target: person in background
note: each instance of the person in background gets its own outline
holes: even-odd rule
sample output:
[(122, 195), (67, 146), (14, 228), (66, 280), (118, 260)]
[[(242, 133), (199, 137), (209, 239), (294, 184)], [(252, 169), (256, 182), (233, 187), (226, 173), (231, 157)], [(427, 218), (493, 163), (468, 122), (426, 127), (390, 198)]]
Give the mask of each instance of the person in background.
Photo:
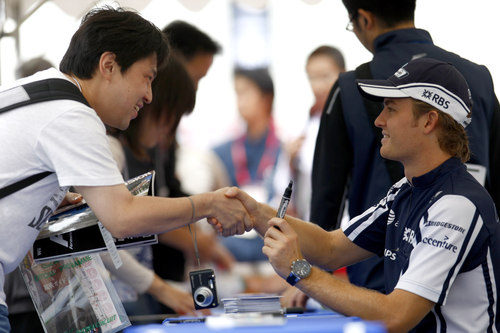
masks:
[[(226, 196), (239, 198), (253, 217), (258, 232), (265, 237), (263, 250), (278, 274), (284, 279), (324, 305), (344, 315), (383, 322), (389, 332), (492, 332), (500, 330), (500, 306), (497, 289), (500, 281), (500, 223), (494, 202), (486, 190), (468, 171), (464, 163), (471, 157), (465, 128), (474, 122), (472, 99), (465, 77), (451, 64), (429, 58), (418, 58), (403, 66), (386, 80), (357, 80), (356, 84), (364, 97), (377, 101), (383, 99), (384, 107), (375, 120), (375, 125), (382, 129), (383, 136), (380, 154), (385, 158), (401, 162), (404, 167), (404, 177), (395, 183), (381, 200), (339, 229), (328, 232), (314, 224), (289, 216), (284, 219), (275, 218), (276, 210), (256, 201), (239, 189), (233, 188), (226, 192)], [(383, 257), (386, 294), (357, 286), (336, 278), (322, 269), (334, 269), (360, 261), (375, 255)]]
[(214, 56), (222, 51), (219, 44), (198, 28), (184, 21), (177, 20), (172, 22), (165, 27), (163, 31), (166, 35), (172, 49), (182, 60), (197, 89), (200, 80), (205, 77), (213, 62)]
[[(221, 52), (221, 47), (205, 33), (194, 26), (183, 21), (174, 21), (167, 25), (162, 31), (168, 39), (172, 52), (183, 65), (194, 83), (195, 92), (197, 90), (199, 82), (207, 73), (212, 64), (214, 55)], [(187, 258), (188, 252), (193, 250), (192, 241), (185, 230), (182, 235), (174, 232), (162, 235), (162, 243), (153, 246), (153, 266), (156, 273), (164, 279), (182, 282), (186, 276), (186, 261), (194, 260), (191, 252)], [(160, 181), (157, 190), (157, 195), (171, 197), (183, 197), (192, 194), (183, 187), (176, 170), (178, 150), (182, 150), (174, 136), (168, 139), (164, 137), (155, 148), (157, 177)], [(212, 253), (212, 249), (222, 249), (210, 232), (206, 233), (202, 230), (198, 230), (199, 242), (203, 252)], [(228, 268), (229, 260), (226, 264), (222, 264), (222, 268)], [(169, 309), (163, 308), (163, 312), (170, 312)], [(186, 252), (186, 248), (191, 249)]]
[[(135, 197), (126, 188), (121, 175), (111, 154), (104, 125), (124, 130), (144, 106), (153, 100), (151, 84), (168, 53), (168, 46), (161, 31), (134, 11), (105, 7), (92, 10), (83, 18), (82, 23), (73, 36), (58, 69), (50, 69), (0, 87), (1, 105), (13, 105), (20, 100), (12, 97), (11, 90), (27, 93), (21, 85), (51, 78), (66, 80), (85, 101), (55, 100), (17, 107), (1, 114), (0, 133), (5, 144), (0, 146), (0, 188), (6, 193), (0, 206), (1, 281), (0, 308), (0, 332), (8, 332), (10, 328), (3, 284), (5, 274), (12, 272), (26, 254), (50, 215), (60, 204), (71, 186), (82, 195), (99, 220), (114, 237), (123, 238), (141, 234), (161, 233), (181, 227), (205, 217), (216, 217), (210, 220), (214, 228), (224, 235), (241, 234), (252, 227), (252, 221), (240, 202), (226, 198), (222, 191), (182, 198)], [(38, 175), (42, 179), (14, 192), (5, 191), (13, 185), (26, 182), (27, 175)]]
[[(190, 193), (200, 193), (228, 186), (229, 182), (220, 164), (220, 161), (211, 150), (203, 149), (196, 147), (174, 144), (174, 149), (169, 149), (169, 161), (175, 162), (171, 169), (175, 168), (175, 171), (182, 183), (182, 189)], [(207, 74), (213, 63), (214, 57), (218, 54), (222, 52), (221, 46), (207, 34), (196, 27), (184, 21), (177, 20), (170, 23), (163, 30), (169, 40), (172, 49), (183, 62), (197, 89), (200, 82)]]
[[(163, 139), (174, 140), (178, 125), (183, 115), (191, 113), (195, 103), (195, 88), (193, 82), (181, 62), (172, 54), (165, 66), (159, 69), (157, 77), (152, 86), (153, 94), (158, 97), (149, 104), (144, 106), (143, 110), (125, 131), (120, 132), (117, 136), (122, 146), (114, 146), (114, 156), (123, 155), (123, 158), (117, 157), (118, 161), (124, 161), (119, 165), (126, 178), (133, 178), (151, 170), (157, 170), (163, 166), (158, 164), (157, 147)], [(131, 302), (138, 297), (134, 290), (128, 285), (115, 279), (115, 284), (120, 295), (125, 302), (127, 297), (129, 301), (124, 303), (127, 313), (134, 315), (141, 315), (178, 312), (179, 306), (188, 302), (192, 305), (192, 298), (190, 294), (183, 292), (184, 299), (178, 299), (178, 304), (161, 302), (169, 308), (163, 306), (146, 295), (140, 297), (138, 301)], [(202, 263), (210, 262), (227, 268), (232, 265), (233, 257), (218, 242), (214, 234), (205, 232), (196, 235)], [(172, 244), (188, 258), (194, 258), (194, 247), (192, 237), (187, 228), (180, 228), (167, 233), (159, 234), (159, 241)], [(152, 250), (150, 246), (143, 246), (128, 251), (142, 264), (148, 268), (153, 269)], [(155, 177), (155, 187), (167, 186), (161, 182), (165, 180)], [(160, 257), (164, 265), (168, 266), (172, 259), (168, 257)]]
[(40, 71), (48, 69), (54, 67), (53, 64), (42, 56), (39, 56), (23, 62), (16, 68), (15, 75), (16, 79), (18, 79), (30, 76)]
[[(356, 70), (341, 74), (332, 89), (322, 115), (314, 156), (312, 180), (311, 220), (327, 230), (338, 228), (345, 197), (349, 200), (348, 212), (350, 217), (357, 216), (376, 203), (384, 196), (392, 185), (403, 176), (401, 163), (384, 159), (379, 152), (383, 132), (373, 125), (378, 112), (383, 106), (379, 103), (363, 100), (355, 84), (355, 78), (385, 79), (410, 60), (420, 58), (432, 58), (451, 63), (463, 74), (470, 88), (474, 107), (472, 123), (465, 129), (470, 139), (471, 157), (469, 164), (474, 164), (469, 170), (481, 170), (475, 174), (492, 196), (497, 208), (500, 207), (500, 108), (494, 92), (492, 79), (488, 69), (434, 45), (429, 32), (415, 28), (414, 19), (416, 0), (342, 0), (348, 12), (348, 30), (352, 31), (366, 49), (374, 55), (369, 63), (359, 66)], [(383, 259), (372, 258), (347, 268), (350, 281), (354, 284), (384, 292)]]
[(297, 216), (304, 220), (309, 218), (311, 195), (311, 180), (312, 166), (314, 151), (321, 115), (323, 110), (330, 90), (337, 79), (340, 73), (345, 72), (345, 63), (343, 55), (337, 48), (331, 46), (323, 45), (315, 49), (307, 58), (306, 67), (307, 76), (314, 96), (314, 102), (309, 111), (309, 118), (305, 127), (302, 133), (299, 137), (285, 145), (285, 149), (290, 159), (290, 166), (294, 180), (294, 192), (293, 202)]
[[(219, 44), (198, 28), (184, 21), (174, 21), (167, 25), (162, 31), (166, 35), (172, 52), (176, 57), (184, 66), (192, 80), (197, 91), (200, 80), (205, 77), (213, 62), (214, 56), (222, 51)], [(177, 143), (175, 139), (168, 142), (161, 142), (163, 159), (166, 184), (166, 188), (160, 188), (160, 193), (166, 195), (173, 197), (178, 197), (188, 195), (182, 188), (179, 180), (175, 172), (176, 162), (176, 153)]]
[[(246, 126), (245, 133), (214, 148), (215, 152), (222, 162), (227, 172), (231, 185), (241, 187), (263, 202), (269, 202), (274, 197), (273, 180), (276, 175), (281, 176), (285, 174), (276, 169), (279, 156), (282, 150), (280, 141), (277, 136), (272, 116), (274, 93), (274, 85), (268, 70), (263, 68), (255, 69), (243, 69), (237, 68), (234, 73), (234, 84), (237, 100), (238, 111)], [(266, 260), (261, 250), (263, 243), (256, 233), (251, 233), (242, 237), (231, 237), (222, 240), (223, 244), (233, 253), (238, 261), (253, 261)], [(287, 169), (284, 178), (289, 173)]]
[[(153, 95), (157, 96), (151, 104), (145, 105), (142, 111), (126, 130), (115, 134), (119, 138), (110, 137), (112, 152), (116, 161), (125, 178), (133, 178), (151, 170), (162, 168), (157, 163), (155, 148), (162, 139), (173, 140), (178, 125), (182, 116), (189, 113), (193, 110), (195, 101), (195, 92), (193, 83), (180, 61), (176, 57), (171, 55), (165, 66), (159, 69), (157, 76), (152, 86)], [(171, 289), (172, 299), (166, 302), (168, 294), (160, 298), (156, 295), (138, 295), (136, 287), (132, 284), (117, 278), (125, 269), (119, 268), (113, 280), (114, 284), (124, 304), (127, 314), (135, 316), (164, 313), (167, 308), (169, 313), (194, 313), (194, 305), (190, 293), (177, 289), (154, 273), (154, 281), (165, 290)], [(144, 246), (123, 251), (130, 255), (153, 273), (152, 252), (151, 246)], [(194, 256), (192, 241), (186, 228), (180, 228), (171, 232), (184, 242), (177, 243), (187, 256)], [(208, 260), (215, 251), (212, 247), (205, 245), (212, 242), (202, 235), (199, 240), (200, 246), (204, 251), (203, 259)], [(162, 180), (155, 177), (155, 189), (166, 184), (160, 184)], [(164, 234), (160, 234), (159, 239), (161, 243)], [(162, 258), (165, 262), (169, 262), (170, 258)]]
[[(301, 136), (290, 142), (285, 145), (287, 155), (290, 159), (290, 167), (294, 181), (293, 203), (297, 217), (305, 220), (309, 219), (312, 187), (311, 182), (312, 168), (315, 145), (320, 122), (321, 115), (328, 97), (329, 91), (338, 78), (339, 74), (345, 72), (345, 61), (341, 51), (332, 46), (322, 45), (311, 52), (307, 59), (306, 70), (310, 85), (315, 98), (313, 106), (309, 109), (309, 118)], [(280, 299), (283, 306), (288, 307), (294, 307), (305, 302), (301, 301), (307, 297), (297, 289), (289, 286)], [(347, 279), (345, 267), (333, 273), (339, 277)]]
[[(222, 162), (213, 151), (198, 148), (178, 145), (175, 141), (165, 153), (167, 157), (168, 165), (166, 173), (180, 178), (179, 188), (190, 193), (200, 193), (220, 188), (231, 184)], [(166, 26), (163, 31), (167, 36), (174, 53), (182, 60), (188, 72), (198, 88), (200, 80), (204, 78), (212, 65), (214, 57), (222, 51), (220, 45), (204, 32), (189, 23), (182, 21), (174, 21)], [(228, 270), (219, 270), (217, 275), (224, 285), (219, 288), (221, 295), (233, 296), (235, 292), (272, 292), (276, 290), (276, 282), (268, 278), (269, 271), (268, 264), (264, 270), (247, 270), (239, 264)], [(163, 273), (159, 274), (166, 277), (171, 275), (172, 267), (165, 265), (163, 258), (168, 255), (174, 258), (175, 250), (161, 245), (153, 247), (155, 270)], [(165, 271), (165, 266), (170, 271)], [(259, 249), (258, 254), (262, 257)]]

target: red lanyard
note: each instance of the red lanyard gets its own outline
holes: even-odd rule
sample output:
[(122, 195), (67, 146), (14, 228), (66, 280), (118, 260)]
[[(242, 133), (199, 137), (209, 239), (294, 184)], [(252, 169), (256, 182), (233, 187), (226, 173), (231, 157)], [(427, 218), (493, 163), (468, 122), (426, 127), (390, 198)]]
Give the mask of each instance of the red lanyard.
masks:
[[(245, 142), (248, 136), (245, 134), (233, 142), (231, 146), (231, 153), (237, 184), (237, 186), (243, 186), (252, 182), (251, 176), (248, 168), (247, 155), (245, 147)], [(279, 147), (279, 141), (276, 136), (274, 126), (272, 120), (270, 122), (265, 144), (265, 149), (259, 164), (255, 180), (263, 180), (265, 171), (274, 165), (276, 160)]]

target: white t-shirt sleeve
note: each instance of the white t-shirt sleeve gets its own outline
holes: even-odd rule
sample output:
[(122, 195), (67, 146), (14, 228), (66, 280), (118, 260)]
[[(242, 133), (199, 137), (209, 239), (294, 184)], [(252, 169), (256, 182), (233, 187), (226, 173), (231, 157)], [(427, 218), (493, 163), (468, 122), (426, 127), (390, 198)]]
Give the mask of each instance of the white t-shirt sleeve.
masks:
[(465, 197), (454, 195), (445, 195), (428, 209), (428, 215), (423, 217), (420, 223), (421, 238), (411, 252), (407, 269), (400, 278), (395, 288), (405, 290), (421, 296), (440, 305), (445, 305), (447, 293), (452, 285), (483, 225), (481, 217), (476, 211), (475, 205)]
[(62, 114), (51, 121), (42, 129), (38, 138), (36, 150), (38, 157), (56, 173), (60, 186), (101, 186), (114, 185), (123, 183), (123, 179), (111, 154), (104, 125), (93, 110), (82, 106), (78, 106)]
[(110, 150), (113, 158), (116, 163), (121, 174), (123, 175), (126, 168), (126, 159), (125, 152), (122, 145), (118, 139), (110, 135), (107, 135), (107, 136), (109, 143)]

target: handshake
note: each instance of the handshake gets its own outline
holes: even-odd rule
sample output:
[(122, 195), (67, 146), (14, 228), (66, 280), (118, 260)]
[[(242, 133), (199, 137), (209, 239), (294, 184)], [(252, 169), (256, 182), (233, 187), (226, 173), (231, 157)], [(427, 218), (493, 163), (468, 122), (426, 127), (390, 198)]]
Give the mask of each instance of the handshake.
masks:
[(237, 234), (241, 234), (254, 228), (264, 239), (264, 244), (262, 251), (269, 259), (270, 262), (277, 274), (286, 279), (290, 273), (290, 264), (297, 259), (303, 258), (298, 235), (294, 227), (299, 227), (302, 232), (310, 227), (306, 224), (302, 224), (300, 220), (286, 221), (283, 218), (275, 217), (277, 212), (267, 205), (259, 203), (245, 192), (236, 187), (224, 188), (214, 192), (208, 193), (215, 196), (211, 198), (211, 212), (207, 219), (217, 232), (225, 236), (229, 236)]
[(263, 218), (258, 202), (245, 192), (236, 187), (226, 187), (210, 193), (211, 197), (211, 208), (207, 220), (218, 233), (225, 236), (239, 235), (251, 230), (255, 227), (257, 222)]

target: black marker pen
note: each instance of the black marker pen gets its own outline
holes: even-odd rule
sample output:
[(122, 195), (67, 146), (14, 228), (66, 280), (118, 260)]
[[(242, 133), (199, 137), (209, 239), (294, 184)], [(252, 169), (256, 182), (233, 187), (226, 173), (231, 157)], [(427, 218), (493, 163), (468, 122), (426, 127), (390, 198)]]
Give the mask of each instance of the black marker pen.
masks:
[(285, 190), (280, 203), (276, 216), (280, 218), (284, 218), (289, 203), (291, 198), (292, 192), (293, 181), (291, 179), (288, 186)]

